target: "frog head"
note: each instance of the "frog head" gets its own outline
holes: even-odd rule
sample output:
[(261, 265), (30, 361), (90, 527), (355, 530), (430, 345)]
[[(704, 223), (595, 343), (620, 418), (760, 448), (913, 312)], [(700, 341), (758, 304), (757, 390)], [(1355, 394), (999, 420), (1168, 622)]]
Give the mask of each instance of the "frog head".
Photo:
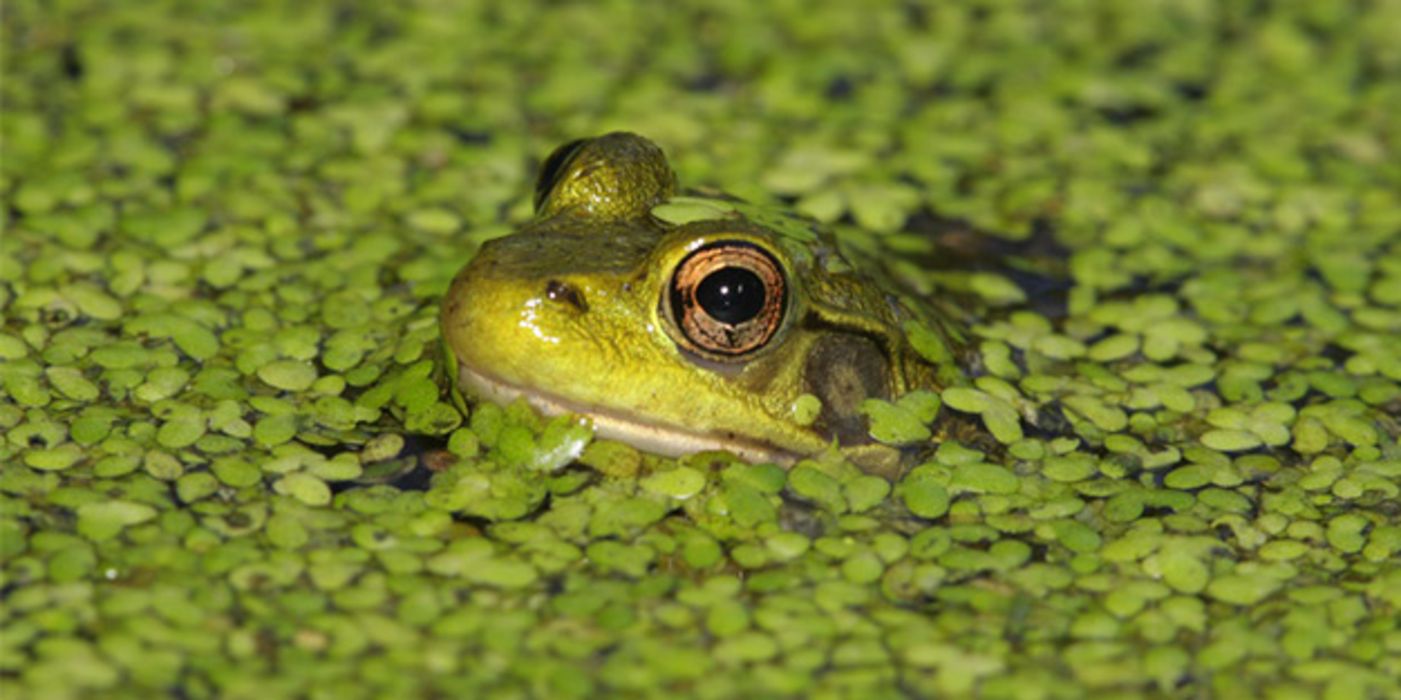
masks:
[(885, 471), (899, 459), (896, 451), (871, 440), (861, 404), (869, 398), (890, 399), (915, 388), (937, 388), (937, 370), (913, 351), (902, 328), (914, 315), (902, 298), (859, 272), (825, 238), (769, 226), (721, 206), (716, 217), (669, 224), (653, 212), (676, 194), (676, 178), (658, 146), (635, 134), (614, 133), (561, 146), (544, 162), (536, 190), (536, 217), (513, 234), (487, 242), (455, 279), (442, 305), (441, 324), (458, 385), (468, 397), (504, 403), (522, 398), (545, 414), (573, 413), (591, 418), (597, 434), (668, 456), (720, 448), (749, 460), (783, 464), (835, 447), (866, 469)]

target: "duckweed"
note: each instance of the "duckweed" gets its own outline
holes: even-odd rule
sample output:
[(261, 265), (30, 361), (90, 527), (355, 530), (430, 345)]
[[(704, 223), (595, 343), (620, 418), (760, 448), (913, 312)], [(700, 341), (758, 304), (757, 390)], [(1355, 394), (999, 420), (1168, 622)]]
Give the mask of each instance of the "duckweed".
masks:
[[(1401, 15), (1388, 3), (1212, 6), (842, 3), (575, 7), (456, 3), (346, 7), (321, 1), (212, 9), (177, 3), (55, 5), (24, 1), (7, 5), (0, 251), (0, 585), (6, 592), (0, 683), (17, 697), (550, 696), (841, 697), (1391, 697), (1400, 672), (1401, 538), (1398, 402), (1401, 398), (1401, 209), (1395, 160), (1401, 93), (1392, 35)], [(675, 222), (738, 211), (801, 241), (814, 240), (812, 216), (907, 287), (969, 321), (966, 336), (912, 320), (904, 328), (915, 351), (942, 367), (971, 368), (945, 389), (863, 404), (871, 438), (906, 452), (916, 465), (886, 480), (824, 454), (785, 469), (710, 452), (669, 460), (593, 436), (589, 425), (512, 406), (454, 404), (438, 358), (437, 300), (468, 255), (528, 217), (533, 166), (558, 143), (618, 127), (661, 142), (687, 180), (740, 194), (747, 202), (681, 197), (652, 213)], [(815, 422), (822, 406), (804, 399), (788, 410)]]

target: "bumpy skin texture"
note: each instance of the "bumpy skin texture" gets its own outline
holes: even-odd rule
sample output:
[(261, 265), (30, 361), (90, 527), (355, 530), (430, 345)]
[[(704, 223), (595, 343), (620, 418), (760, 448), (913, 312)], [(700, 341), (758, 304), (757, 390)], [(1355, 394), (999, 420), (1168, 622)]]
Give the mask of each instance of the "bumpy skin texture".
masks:
[[(676, 179), (659, 148), (639, 135), (615, 133), (562, 146), (543, 166), (536, 200), (537, 218), (514, 234), (488, 242), (455, 279), (442, 305), (442, 328), (461, 386), (469, 397), (503, 402), (523, 397), (545, 413), (571, 412), (592, 417), (597, 433), (663, 454), (678, 455), (705, 449), (728, 449), (747, 459), (789, 463), (837, 444), (849, 458), (871, 471), (890, 472), (900, 462), (899, 452), (871, 441), (860, 405), (867, 397), (891, 398), (916, 388), (936, 388), (936, 369), (913, 352), (900, 326), (914, 314), (906, 303), (851, 268), (828, 243), (791, 237), (736, 215), (672, 226), (649, 213), (676, 192)], [(778, 263), (787, 284), (781, 324), (763, 346), (738, 358), (717, 358), (684, 346), (667, 299), (674, 271), (693, 250), (719, 241), (758, 247)], [(795, 419), (794, 404), (807, 393), (823, 402), (818, 418), (805, 425)]]

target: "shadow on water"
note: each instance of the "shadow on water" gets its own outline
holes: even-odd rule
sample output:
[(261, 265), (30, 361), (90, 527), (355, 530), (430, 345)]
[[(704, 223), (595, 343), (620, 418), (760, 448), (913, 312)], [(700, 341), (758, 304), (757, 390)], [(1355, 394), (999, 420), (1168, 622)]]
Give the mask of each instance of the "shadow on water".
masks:
[(331, 482), (330, 486), (333, 494), (357, 488), (379, 485), (387, 485), (402, 491), (426, 491), (430, 488), (433, 475), (451, 465), (457, 459), (447, 449), (447, 437), (405, 432), (400, 434), (404, 440), (404, 445), (396, 456), (365, 465), (363, 475), (351, 480)]
[(907, 220), (903, 231), (921, 236), (934, 244), (929, 252), (910, 254), (909, 261), (924, 269), (943, 272), (985, 272), (999, 274), (1018, 286), (1026, 294), (1027, 300), (1023, 306), (1056, 322), (1067, 315), (1067, 296), (1072, 284), (1069, 263), (1070, 250), (1059, 243), (1049, 222), (1039, 220), (1033, 223), (1031, 234), (1023, 239), (1015, 239), (979, 229), (963, 220), (944, 217), (922, 208)]

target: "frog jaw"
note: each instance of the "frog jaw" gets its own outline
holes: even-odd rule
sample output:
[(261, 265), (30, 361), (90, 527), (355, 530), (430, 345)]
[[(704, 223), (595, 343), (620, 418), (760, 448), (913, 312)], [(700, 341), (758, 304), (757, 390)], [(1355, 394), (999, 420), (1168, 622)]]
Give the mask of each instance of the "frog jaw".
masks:
[(627, 443), (643, 451), (669, 457), (679, 457), (703, 451), (727, 451), (750, 463), (772, 463), (787, 467), (795, 463), (799, 456), (768, 444), (731, 435), (719, 435), (642, 421), (630, 414), (589, 404), (574, 402), (537, 389), (518, 386), (458, 362), (458, 386), (476, 398), (499, 404), (507, 404), (522, 398), (533, 408), (545, 416), (574, 414), (586, 417), (592, 424), (596, 436)]

